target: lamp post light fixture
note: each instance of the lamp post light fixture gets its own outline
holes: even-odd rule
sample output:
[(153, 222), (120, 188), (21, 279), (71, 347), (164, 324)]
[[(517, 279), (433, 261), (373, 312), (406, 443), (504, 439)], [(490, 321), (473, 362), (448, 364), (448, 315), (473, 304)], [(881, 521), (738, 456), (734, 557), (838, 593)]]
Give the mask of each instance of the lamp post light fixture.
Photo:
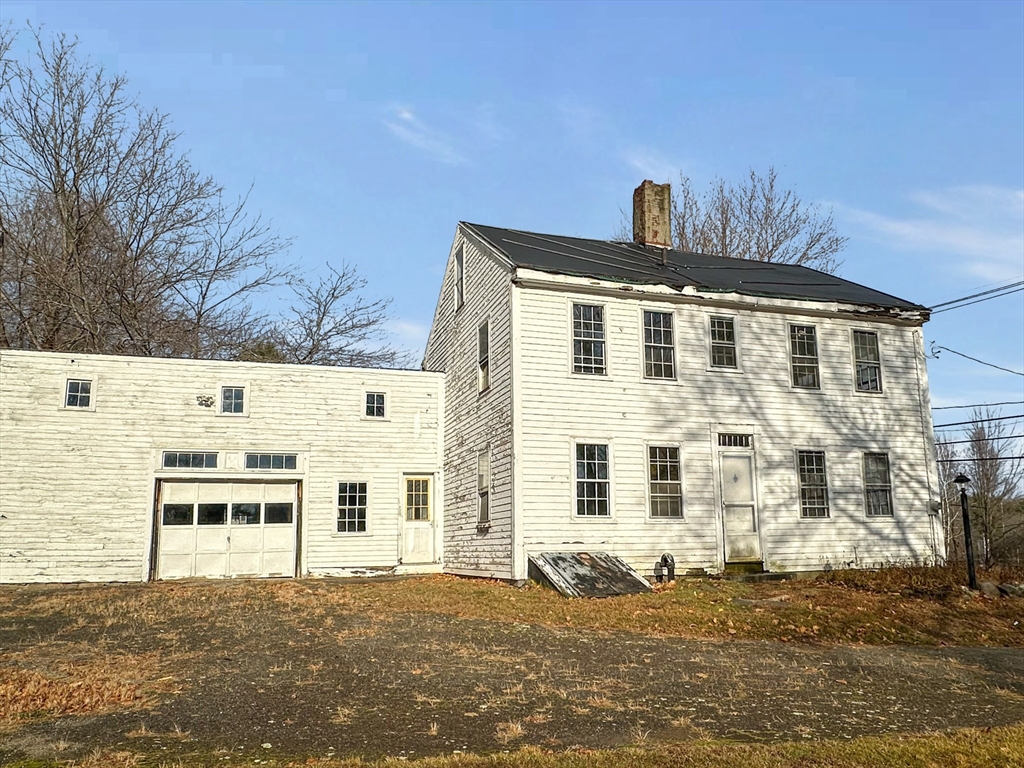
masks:
[(972, 481), (961, 471), (953, 481), (960, 490), (960, 496), (964, 535), (966, 560), (968, 572), (968, 585), (971, 590), (978, 590), (975, 569), (973, 546), (970, 524), (968, 505), (967, 485)]

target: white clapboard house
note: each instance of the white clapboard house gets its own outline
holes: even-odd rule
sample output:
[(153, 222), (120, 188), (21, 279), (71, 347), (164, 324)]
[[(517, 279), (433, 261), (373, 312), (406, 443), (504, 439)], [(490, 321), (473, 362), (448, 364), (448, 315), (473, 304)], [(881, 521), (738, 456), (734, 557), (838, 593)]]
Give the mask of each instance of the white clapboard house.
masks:
[(0, 582), (71, 581), (127, 581), (198, 576), (215, 577), (439, 571), (442, 552), (441, 499), (443, 376), (419, 371), (374, 370), (2, 350), (0, 354)]
[(937, 514), (939, 496), (922, 334), (927, 308), (812, 269), (678, 252), (669, 248), (670, 189), (647, 181), (634, 192), (634, 244), (583, 239), (460, 223), (457, 227), (426, 351), (424, 369), (445, 372), (445, 561), (448, 572), (521, 580), (527, 577), (529, 559), (547, 552), (610, 552), (649, 576), (664, 554), (671, 554), (678, 568), (720, 571), (733, 565), (772, 571), (932, 561), (944, 554)]
[(679, 570), (723, 571), (732, 566), (773, 571), (931, 561), (944, 556), (937, 514), (939, 496), (921, 326), (929, 316), (925, 308), (812, 269), (677, 252), (669, 248), (669, 187), (645, 182), (634, 194), (635, 244), (571, 238), (461, 223), (457, 227), (421, 371), (377, 370), (0, 350), (0, 582), (140, 580), (189, 577), (271, 576), (438, 571), (523, 581), (533, 557), (587, 552), (615, 556), (647, 576), (668, 553)]

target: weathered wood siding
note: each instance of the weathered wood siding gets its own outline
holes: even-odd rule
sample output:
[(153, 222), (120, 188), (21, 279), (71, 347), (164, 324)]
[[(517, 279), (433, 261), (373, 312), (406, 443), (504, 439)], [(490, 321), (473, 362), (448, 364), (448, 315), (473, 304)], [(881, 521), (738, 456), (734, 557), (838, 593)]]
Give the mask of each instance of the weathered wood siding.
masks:
[[(451, 251), (424, 360), (424, 368), (445, 373), (445, 569), (452, 572), (511, 579), (512, 533), (512, 478), (513, 458), (511, 286), (510, 270), (493, 256), (487, 245), (466, 236), (460, 226)], [(490, 525), (477, 526), (477, 455), (483, 447), (489, 447), (491, 459)], [(490, 388), (481, 394), (478, 384), (478, 329), (485, 319), (489, 324)], [(455, 254), (461, 246), (464, 250), (464, 305), (456, 310), (455, 293)]]
[[(938, 497), (920, 328), (766, 310), (718, 310), (631, 293), (629, 298), (517, 286), (520, 319), (521, 390), (516, 397), (522, 420), (521, 490), (523, 546), (527, 552), (594, 549), (614, 552), (648, 575), (663, 552), (673, 553), (678, 568), (720, 569), (725, 564), (717, 471), (717, 432), (753, 432), (763, 556), (769, 570), (793, 570), (931, 559), (942, 552), (929, 502)], [(610, 444), (612, 513), (609, 519), (576, 518), (573, 507), (573, 440)], [(681, 446), (685, 518), (681, 520), (650, 519), (647, 511), (646, 445)], [(606, 307), (607, 376), (571, 374), (571, 306), (574, 301)], [(673, 383), (643, 379), (642, 309), (674, 312), (677, 377)], [(828, 519), (801, 519), (795, 453), (797, 449), (825, 450), (832, 512)], [(790, 386), (788, 326), (790, 322), (815, 325), (818, 330), (821, 391), (802, 391)], [(890, 520), (865, 516), (861, 452), (886, 451), (890, 456), (895, 514)], [(851, 327), (877, 331), (881, 348), (884, 395), (854, 393)], [(707, 314), (732, 314), (737, 320), (741, 372), (709, 371)]]
[[(301, 481), (300, 572), (331, 573), (357, 568), (395, 566), (398, 562), (403, 473), (434, 474), (438, 560), (441, 553), (441, 447), (443, 376), (415, 371), (392, 371), (6, 351), (0, 353), (0, 582), (134, 580), (148, 578), (156, 479), (163, 477), (289, 479)], [(357, 535), (336, 533), (337, 482), (369, 483), (368, 533)], [(161, 470), (162, 450), (219, 451), (222, 457), (217, 470)], [(221, 416), (217, 407), (202, 407), (196, 397), (218, 398), (220, 384), (247, 385), (248, 417)], [(298, 453), (297, 471), (245, 471), (241, 456), (247, 451)], [(65, 377), (92, 378), (95, 410), (63, 409)], [(364, 393), (369, 390), (387, 393), (387, 420), (364, 419)]]

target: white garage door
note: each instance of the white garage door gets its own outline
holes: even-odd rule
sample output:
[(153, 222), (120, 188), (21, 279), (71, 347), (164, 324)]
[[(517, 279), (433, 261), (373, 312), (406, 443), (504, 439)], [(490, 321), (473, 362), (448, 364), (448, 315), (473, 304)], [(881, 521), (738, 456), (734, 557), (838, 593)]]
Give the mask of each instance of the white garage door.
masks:
[(161, 481), (158, 516), (157, 579), (170, 579), (191, 577), (278, 576), (293, 576), (295, 571), (297, 502), (296, 483), (238, 483)]

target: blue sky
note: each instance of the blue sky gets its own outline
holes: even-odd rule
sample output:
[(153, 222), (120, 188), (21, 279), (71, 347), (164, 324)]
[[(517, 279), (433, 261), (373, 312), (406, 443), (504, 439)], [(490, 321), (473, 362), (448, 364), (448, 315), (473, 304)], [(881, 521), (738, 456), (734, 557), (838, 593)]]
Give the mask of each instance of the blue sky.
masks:
[[(673, 180), (683, 171), (701, 186), (717, 174), (729, 179), (772, 165), (805, 200), (832, 206), (839, 229), (850, 238), (840, 275), (928, 306), (1024, 274), (1024, 3), (685, 3), (432, 4), (2, 2), (0, 18), (79, 35), (82, 52), (127, 76), (143, 103), (169, 113), (197, 165), (234, 193), (255, 185), (250, 202), (295, 242), (289, 256), (314, 270), (327, 261), (352, 261), (369, 282), (368, 295), (394, 297), (394, 337), (409, 349), (421, 350), (457, 220), (573, 235), (610, 238), (642, 179)], [(1024, 370), (1024, 293), (937, 315), (926, 327), (926, 339), (1015, 370)], [(944, 353), (929, 366), (935, 406), (1024, 399), (1024, 379)]]

